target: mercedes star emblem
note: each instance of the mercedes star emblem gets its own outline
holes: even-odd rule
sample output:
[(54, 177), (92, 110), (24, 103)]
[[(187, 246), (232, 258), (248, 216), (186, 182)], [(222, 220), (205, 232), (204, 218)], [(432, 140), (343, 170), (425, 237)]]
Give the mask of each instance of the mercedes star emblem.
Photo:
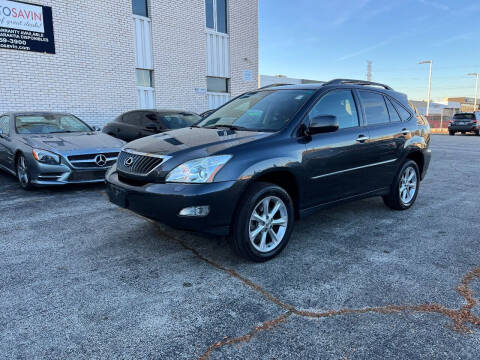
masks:
[(105, 155), (101, 154), (98, 155), (94, 158), (96, 164), (100, 167), (105, 167), (107, 164), (107, 159)]

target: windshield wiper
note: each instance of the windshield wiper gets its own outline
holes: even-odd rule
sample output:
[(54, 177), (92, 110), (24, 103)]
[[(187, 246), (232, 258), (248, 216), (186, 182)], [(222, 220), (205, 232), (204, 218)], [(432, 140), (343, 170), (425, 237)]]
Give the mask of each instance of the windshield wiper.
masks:
[(61, 133), (71, 133), (76, 132), (78, 131), (64, 130), (62, 131), (58, 131), (48, 132), (48, 134)]
[(205, 128), (212, 129), (226, 129), (242, 131), (256, 131), (254, 130), (243, 127), (232, 125), (213, 125), (215, 126), (210, 126)]

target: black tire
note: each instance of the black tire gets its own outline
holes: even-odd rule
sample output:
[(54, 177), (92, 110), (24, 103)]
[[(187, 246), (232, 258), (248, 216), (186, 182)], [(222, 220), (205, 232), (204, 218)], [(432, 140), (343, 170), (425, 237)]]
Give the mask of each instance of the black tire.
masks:
[[(262, 182), (258, 182), (253, 184), (247, 189), (240, 202), (234, 217), (234, 221), (230, 241), (233, 251), (238, 255), (255, 262), (263, 262), (271, 259), (279, 254), (285, 247), (290, 239), (294, 224), (294, 208), (292, 200), (289, 194), (282, 188), (274, 184)], [(258, 233), (259, 238), (254, 236), (253, 244), (250, 238), (250, 231), (251, 221), (256, 222), (256, 220), (250, 220), (253, 216), (254, 211), (259, 212), (263, 200), (268, 198), (267, 202), (275, 205), (283, 202), (282, 211), (288, 215), (286, 226), (276, 225), (271, 225), (273, 217), (267, 220), (266, 228), (270, 228), (275, 232), (276, 228), (277, 233), (284, 232), (283, 236), (276, 246), (273, 240), (268, 229)], [(262, 247), (261, 243), (256, 245), (255, 241), (262, 242), (264, 231), (266, 234), (266, 239), (264, 243), (268, 243), (272, 248), (271, 250), (259, 251), (256, 247)], [(258, 228), (262, 227), (262, 223), (258, 222)], [(279, 209), (276, 214), (282, 217)]]
[(449, 135), (452, 136), (456, 135), (455, 134), (455, 132), (453, 131), (449, 131)]
[(479, 136), (480, 134), (480, 130), (476, 130), (475, 132), (474, 130), (474, 134), (477, 136)]
[[(416, 162), (412, 160), (407, 160), (402, 166), (398, 172), (393, 183), (391, 187), (390, 194), (383, 196), (384, 203), (392, 209), (397, 210), (407, 210), (414, 204), (418, 194), (420, 185), (420, 173), (419, 168)], [(402, 178), (403, 176), (409, 168), (413, 169), (415, 173), (415, 191), (413, 195), (409, 200), (405, 202), (400, 195), (401, 191), (400, 186), (401, 188)]]
[(32, 186), (30, 172), (25, 158), (23, 154), (21, 154), (17, 157), (16, 162), (16, 171), (17, 179), (21, 187), (26, 190), (30, 190), (34, 187)]

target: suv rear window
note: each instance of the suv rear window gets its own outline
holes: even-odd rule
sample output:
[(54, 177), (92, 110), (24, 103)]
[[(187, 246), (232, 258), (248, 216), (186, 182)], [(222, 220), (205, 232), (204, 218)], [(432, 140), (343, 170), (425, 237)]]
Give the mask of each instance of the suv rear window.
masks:
[(364, 109), (367, 120), (368, 125), (382, 124), (389, 123), (390, 119), (389, 115), (383, 95), (375, 93), (368, 91), (359, 91), (360, 95)]
[(457, 120), (458, 119), (462, 119), (475, 120), (475, 115), (473, 114), (464, 113), (462, 114), (455, 114), (453, 117), (453, 119)]

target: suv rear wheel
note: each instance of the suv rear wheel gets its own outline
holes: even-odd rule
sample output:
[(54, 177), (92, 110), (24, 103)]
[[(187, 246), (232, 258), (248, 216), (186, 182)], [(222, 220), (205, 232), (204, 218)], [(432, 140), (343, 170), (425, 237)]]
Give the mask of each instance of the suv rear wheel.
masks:
[(397, 175), (392, 185), (390, 194), (383, 197), (385, 204), (389, 207), (395, 210), (405, 210), (410, 208), (414, 203), (417, 197), (420, 183), (420, 174), (418, 166), (416, 162), (412, 160), (408, 160), (403, 165)]
[(455, 134), (455, 132), (453, 131), (449, 131), (449, 134), (452, 136), (456, 135)]
[(241, 202), (236, 216), (234, 222), (230, 242), (234, 251), (239, 255), (253, 261), (260, 262), (266, 261), (274, 257), (280, 253), (289, 241), (293, 229), (294, 219), (294, 212), (293, 203), (288, 193), (282, 188), (273, 184), (260, 182), (252, 185), (247, 191)]

